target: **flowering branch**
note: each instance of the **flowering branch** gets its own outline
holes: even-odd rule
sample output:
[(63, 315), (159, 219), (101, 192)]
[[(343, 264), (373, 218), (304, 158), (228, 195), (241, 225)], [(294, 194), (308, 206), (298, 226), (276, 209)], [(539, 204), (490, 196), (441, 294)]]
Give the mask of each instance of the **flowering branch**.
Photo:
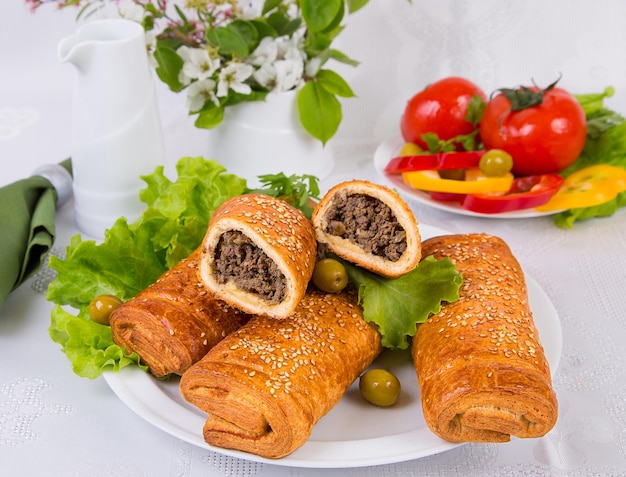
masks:
[(222, 122), (225, 108), (243, 101), (262, 101), (268, 93), (296, 90), (299, 115), (304, 128), (314, 137), (325, 143), (336, 133), (342, 118), (340, 98), (353, 98), (354, 92), (340, 75), (323, 67), (330, 59), (354, 66), (359, 64), (330, 45), (342, 30), (344, 17), (366, 5), (369, 0), (185, 0), (184, 5), (168, 4), (168, 0), (25, 0), (29, 10), (35, 11), (44, 4), (51, 3), (63, 8), (73, 6), (79, 9), (79, 16), (90, 15), (113, 2), (120, 16), (139, 22), (144, 27), (149, 55), (158, 77), (174, 92), (186, 90), (189, 113), (197, 116), (194, 125), (203, 128), (214, 128)]

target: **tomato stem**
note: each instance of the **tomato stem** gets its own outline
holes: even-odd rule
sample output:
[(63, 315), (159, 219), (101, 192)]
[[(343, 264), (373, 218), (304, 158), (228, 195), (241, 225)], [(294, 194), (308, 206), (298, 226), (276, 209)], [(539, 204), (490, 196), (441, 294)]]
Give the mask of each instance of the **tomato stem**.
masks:
[(537, 86), (533, 79), (534, 88), (523, 86), (518, 87), (520, 88), (502, 88), (495, 91), (502, 93), (507, 98), (511, 105), (510, 111), (517, 111), (542, 104), (545, 93), (553, 89), (561, 79), (562, 75), (560, 74), (558, 78), (544, 89)]

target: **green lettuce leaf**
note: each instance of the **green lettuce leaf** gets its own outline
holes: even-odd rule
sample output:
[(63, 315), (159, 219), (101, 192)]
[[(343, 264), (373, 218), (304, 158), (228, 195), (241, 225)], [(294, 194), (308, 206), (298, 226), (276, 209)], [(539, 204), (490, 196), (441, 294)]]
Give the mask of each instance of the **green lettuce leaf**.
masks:
[(443, 301), (452, 302), (458, 300), (462, 277), (449, 258), (438, 260), (429, 255), (414, 270), (396, 279), (385, 278), (362, 269), (344, 261), (351, 282), (358, 287), (359, 300), (364, 310), (364, 320), (378, 324), (382, 337), (382, 345), (387, 348), (396, 349), (407, 349), (409, 344), (409, 337), (414, 336), (418, 324), (424, 322), (430, 314), (439, 312)]
[[(585, 112), (587, 121), (587, 138), (582, 152), (577, 160), (560, 174), (566, 177), (583, 168), (600, 164), (608, 164), (626, 169), (626, 119), (620, 114), (605, 107), (604, 100), (613, 95), (614, 91), (613, 87), (607, 87), (604, 92), (575, 96)], [(590, 207), (567, 210), (554, 215), (554, 223), (561, 228), (573, 228), (575, 222), (596, 218), (609, 217), (622, 207), (626, 206), (625, 194), (621, 193), (618, 197), (604, 204)]]
[[(52, 339), (61, 345), (77, 375), (93, 379), (106, 369), (119, 369), (138, 360), (136, 356), (127, 356), (123, 350), (113, 342), (110, 328), (93, 322), (88, 316), (87, 308), (92, 298), (102, 294), (113, 294), (124, 300), (129, 299), (151, 284), (164, 272), (199, 246), (205, 234), (209, 219), (214, 211), (225, 199), (245, 193), (247, 181), (226, 172), (217, 162), (199, 158), (188, 157), (180, 159), (176, 168), (179, 177), (173, 182), (164, 176), (162, 167), (158, 167), (153, 174), (143, 177), (148, 187), (141, 191), (140, 199), (147, 204), (146, 211), (131, 225), (123, 218), (118, 219), (105, 234), (104, 242), (98, 244), (92, 240), (82, 240), (80, 234), (72, 237), (66, 251), (66, 258), (50, 257), (49, 266), (57, 272), (57, 278), (48, 286), (47, 299), (57, 305), (52, 311), (49, 332)], [(78, 311), (74, 314), (63, 309), (61, 305), (68, 305)]]
[(144, 371), (148, 368), (139, 364), (139, 356), (135, 353), (127, 355), (122, 348), (112, 342), (110, 328), (96, 323), (86, 317), (76, 317), (58, 305), (53, 308), (51, 314), (50, 337), (57, 343), (61, 344), (72, 365), (74, 372), (80, 376), (92, 379), (98, 377), (105, 368), (117, 371), (128, 365), (140, 365)]
[(557, 214), (554, 219), (556, 225), (562, 228), (573, 228), (574, 223), (577, 221), (581, 221), (593, 218), (608, 217), (614, 214), (619, 209), (622, 207), (626, 207), (626, 192), (620, 192), (617, 197), (610, 201), (593, 207), (570, 209)]

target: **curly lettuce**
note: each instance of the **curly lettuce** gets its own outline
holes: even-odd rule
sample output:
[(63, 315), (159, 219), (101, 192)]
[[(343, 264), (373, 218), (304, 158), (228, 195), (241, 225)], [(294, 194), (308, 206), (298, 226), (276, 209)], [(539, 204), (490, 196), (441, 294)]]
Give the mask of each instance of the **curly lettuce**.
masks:
[(246, 191), (246, 181), (225, 171), (217, 162), (197, 157), (181, 158), (176, 167), (178, 178), (174, 182), (165, 177), (162, 166), (157, 167), (153, 174), (141, 177), (148, 186), (140, 192), (140, 198), (148, 207), (135, 222), (128, 224), (124, 217), (119, 218), (106, 232), (103, 243), (82, 239), (79, 234), (72, 237), (66, 249), (66, 259), (50, 256), (49, 266), (57, 272), (57, 278), (48, 286), (47, 299), (57, 305), (52, 310), (49, 334), (71, 361), (74, 372), (82, 377), (95, 378), (106, 369), (118, 370), (127, 365), (140, 363), (137, 354), (126, 355), (124, 350), (113, 342), (110, 328), (93, 322), (89, 317), (87, 308), (92, 298), (102, 294), (112, 294), (126, 301), (154, 282), (157, 278), (200, 245), (212, 213), (223, 201)]
[[(626, 119), (620, 114), (605, 107), (604, 100), (614, 94), (614, 88), (608, 87), (601, 93), (581, 95), (574, 95), (583, 108), (587, 119), (587, 139), (581, 155), (575, 162), (561, 173), (565, 177), (580, 169), (598, 164), (608, 164), (626, 169)], [(575, 222), (596, 218), (612, 216), (619, 208), (626, 206), (626, 193), (622, 192), (617, 197), (606, 203), (591, 207), (571, 209), (559, 213), (554, 216), (554, 223), (561, 228), (572, 228)]]
[(381, 334), (381, 343), (384, 347), (392, 349), (405, 349), (409, 347), (410, 337), (415, 335), (418, 324), (422, 323), (432, 314), (437, 313), (441, 310), (442, 302), (453, 302), (458, 300), (462, 277), (449, 258), (438, 260), (431, 256), (423, 259), (414, 270), (398, 278), (386, 278), (362, 269), (344, 261), (350, 281), (357, 286), (359, 299), (364, 311), (364, 320), (376, 323)]

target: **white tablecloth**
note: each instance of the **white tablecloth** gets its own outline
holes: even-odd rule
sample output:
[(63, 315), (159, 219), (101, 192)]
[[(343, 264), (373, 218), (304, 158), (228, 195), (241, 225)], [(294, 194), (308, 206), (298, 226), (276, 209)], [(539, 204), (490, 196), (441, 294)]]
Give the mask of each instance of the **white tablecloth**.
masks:
[[(45, 287), (54, 274), (47, 267), (13, 293), (0, 309), (0, 455), (2, 475), (55, 476), (259, 476), (505, 476), (626, 476), (626, 249), (626, 208), (610, 218), (578, 223), (572, 231), (556, 228), (549, 217), (517, 220), (484, 219), (461, 216), (411, 203), (419, 221), (454, 232), (485, 231), (505, 238), (527, 272), (535, 278), (557, 308), (563, 335), (562, 358), (553, 378), (560, 404), (559, 422), (545, 438), (494, 445), (469, 444), (422, 459), (363, 468), (321, 469), (279, 466), (229, 457), (186, 443), (154, 427), (126, 407), (109, 388), (104, 379), (86, 380), (73, 375), (68, 361), (48, 335), (50, 304), (44, 300)], [(544, 86), (563, 73), (562, 85), (576, 92), (596, 92), (612, 84), (618, 91), (607, 105), (626, 114), (626, 4), (620, 0), (500, 2), (496, 0), (429, 2), (414, 0), (411, 7), (403, 0), (375, 1), (352, 18), (340, 41), (340, 48), (363, 62), (358, 68), (342, 70), (360, 98), (344, 102), (345, 117), (336, 141), (337, 165), (333, 175), (322, 182), (325, 188), (346, 177), (379, 180), (371, 161), (376, 145), (396, 131), (404, 102), (428, 82), (452, 74), (469, 77), (488, 90), (535, 81)], [(19, 0), (6, 0), (1, 4), (0, 55), (0, 186), (26, 176), (39, 164), (58, 162), (70, 155), (72, 67), (57, 62), (55, 48), (60, 39), (75, 30), (74, 11), (56, 12), (52, 7), (31, 16)], [(186, 116), (184, 99), (158, 88), (169, 166), (183, 155), (204, 155), (204, 137)], [(59, 209), (56, 252), (62, 252), (74, 230), (72, 203)]]

